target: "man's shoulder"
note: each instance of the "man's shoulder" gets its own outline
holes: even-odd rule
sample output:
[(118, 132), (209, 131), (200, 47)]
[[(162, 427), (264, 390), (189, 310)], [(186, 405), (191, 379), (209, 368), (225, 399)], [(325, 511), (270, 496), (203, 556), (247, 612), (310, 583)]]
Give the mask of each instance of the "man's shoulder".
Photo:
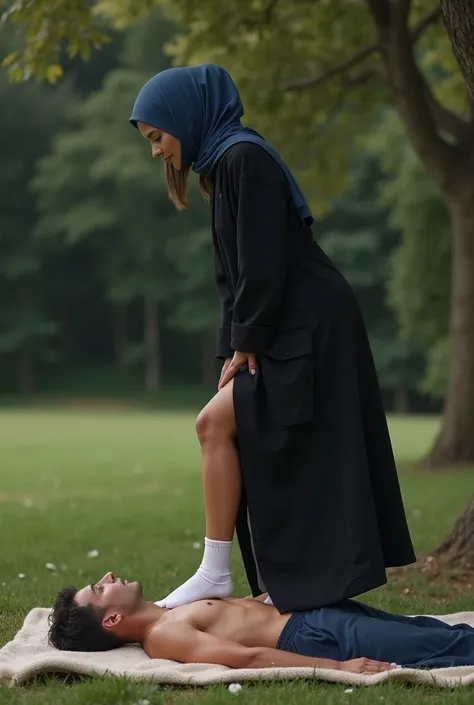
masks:
[(180, 646), (181, 642), (189, 638), (195, 630), (189, 621), (182, 619), (164, 619), (162, 618), (150, 629), (143, 643), (143, 648), (148, 655), (153, 658), (162, 658), (176, 660), (175, 654), (176, 648)]

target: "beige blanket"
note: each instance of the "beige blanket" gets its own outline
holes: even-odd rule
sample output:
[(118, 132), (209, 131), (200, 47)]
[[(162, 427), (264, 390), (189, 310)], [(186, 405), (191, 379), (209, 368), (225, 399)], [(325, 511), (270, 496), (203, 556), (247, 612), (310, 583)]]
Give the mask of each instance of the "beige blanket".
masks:
[[(439, 687), (474, 686), (474, 666), (429, 670), (399, 669), (371, 676), (329, 670), (304, 668), (241, 669), (237, 670), (221, 666), (205, 664), (182, 664), (168, 660), (150, 659), (138, 646), (129, 646), (106, 652), (95, 653), (65, 652), (58, 651), (47, 644), (47, 620), (50, 610), (45, 608), (35, 608), (27, 616), (22, 627), (13, 640), (0, 649), (0, 682), (16, 685), (25, 681), (40, 673), (73, 673), (87, 675), (109, 675), (126, 677), (132, 680), (181, 685), (205, 685), (218, 682), (227, 683), (262, 680), (283, 680), (299, 678), (311, 678), (357, 686), (377, 684), (389, 680), (423, 683)], [(439, 617), (450, 624), (465, 622), (474, 626), (474, 612), (465, 612)]]

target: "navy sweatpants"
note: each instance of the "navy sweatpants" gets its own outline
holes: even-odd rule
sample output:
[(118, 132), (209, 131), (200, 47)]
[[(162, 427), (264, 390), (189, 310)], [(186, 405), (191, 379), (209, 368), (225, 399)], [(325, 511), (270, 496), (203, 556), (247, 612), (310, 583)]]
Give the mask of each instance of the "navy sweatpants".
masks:
[(430, 617), (407, 617), (382, 611), (353, 600), (348, 600), (337, 605), (293, 614), (285, 626), (278, 641), (277, 648), (302, 655), (343, 661), (363, 657), (398, 664), (407, 667), (443, 668), (453, 666), (474, 665), (474, 628), (462, 623), (452, 626)]

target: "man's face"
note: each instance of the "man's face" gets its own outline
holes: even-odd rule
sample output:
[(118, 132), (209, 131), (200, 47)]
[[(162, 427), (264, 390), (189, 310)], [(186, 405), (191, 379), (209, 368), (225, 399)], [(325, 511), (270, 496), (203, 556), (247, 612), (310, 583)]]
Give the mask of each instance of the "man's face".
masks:
[(106, 610), (104, 618), (113, 613), (124, 615), (129, 615), (138, 607), (142, 600), (142, 587), (141, 583), (137, 581), (129, 582), (121, 578), (117, 578), (112, 572), (108, 572), (99, 582), (87, 586), (78, 591), (74, 599), (75, 603), (79, 606), (92, 605)]

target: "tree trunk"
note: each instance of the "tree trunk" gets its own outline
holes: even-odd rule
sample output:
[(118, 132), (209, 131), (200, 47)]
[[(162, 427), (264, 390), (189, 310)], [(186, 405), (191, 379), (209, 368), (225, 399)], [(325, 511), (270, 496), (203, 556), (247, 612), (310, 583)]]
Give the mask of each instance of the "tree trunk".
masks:
[(441, 557), (450, 562), (464, 562), (474, 566), (474, 495), (473, 495), (464, 513), (458, 519), (449, 535), (435, 551), (433, 555)]
[(400, 414), (408, 414), (410, 410), (410, 404), (409, 395), (407, 387), (403, 383), (399, 383), (394, 391), (394, 409), (395, 413)]
[[(474, 461), (474, 246), (474, 201), (470, 198), (470, 204), (465, 210), (451, 206), (453, 230), (452, 290), (451, 313), (451, 346), (449, 382), (445, 403), (442, 428), (434, 447), (427, 460), (430, 465), (467, 461)], [(474, 3), (470, 0), (440, 0), (444, 22), (452, 43), (452, 49), (472, 96), (474, 96)], [(453, 562), (463, 561), (474, 565), (474, 494), (465, 511), (457, 521), (451, 532), (436, 550), (434, 554)], [(472, 169), (465, 177), (472, 180)]]
[[(442, 428), (434, 447), (423, 464), (434, 467), (474, 462), (474, 196), (474, 133), (472, 123), (465, 132), (466, 125), (456, 117), (456, 128), (449, 122), (452, 140), (445, 140), (447, 111), (436, 100), (415, 60), (413, 45), (413, 35), (408, 26), (409, 3), (404, 0), (366, 0), (375, 24), (386, 70), (387, 83), (410, 142), (424, 166), (431, 173), (444, 196), (451, 214), (452, 228), (452, 279), (450, 325), (450, 357), (449, 380), (445, 400)], [(455, 141), (462, 133), (464, 142)]]
[[(450, 324), (450, 357), (448, 386), (445, 397), (442, 426), (434, 446), (424, 463), (427, 467), (436, 467), (467, 463), (474, 463), (474, 198), (468, 200), (463, 204), (455, 203), (451, 197), (450, 209), (452, 222), (452, 278)], [(471, 174), (466, 174), (466, 181), (472, 179)]]
[(215, 351), (215, 345), (214, 341), (205, 340), (202, 345), (201, 360), (202, 360), (201, 371), (201, 382), (203, 387), (211, 389), (216, 387), (217, 381)]
[(27, 346), (25, 346), (18, 351), (18, 380), (20, 392), (23, 394), (30, 394), (34, 393), (36, 385), (35, 380), (34, 361), (30, 351)]
[(150, 297), (146, 297), (144, 307), (144, 342), (146, 351), (145, 366), (145, 388), (147, 392), (152, 392), (158, 390), (161, 386), (162, 381), (159, 336), (158, 313), (158, 305), (157, 301)]
[(474, 3), (470, 0), (441, 0), (441, 7), (444, 21), (446, 28), (451, 40), (453, 53), (458, 63), (465, 80), (474, 99)]
[(123, 304), (112, 304), (113, 320), (113, 334), (115, 357), (117, 367), (122, 368), (125, 366), (125, 359), (127, 344), (127, 306)]

